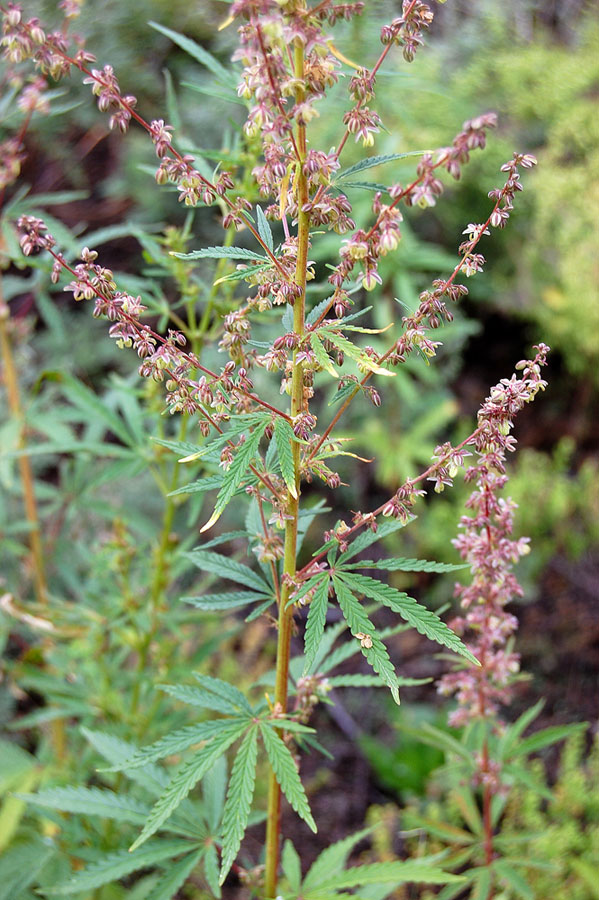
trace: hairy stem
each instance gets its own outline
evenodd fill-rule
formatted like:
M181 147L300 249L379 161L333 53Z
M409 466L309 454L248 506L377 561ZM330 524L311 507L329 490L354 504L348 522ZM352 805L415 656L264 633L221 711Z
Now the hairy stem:
M298 244L295 280L302 292L294 302L294 332L302 337L305 330L305 295L309 237L309 214L302 211L309 198L307 180L302 168L306 153L305 126L301 124L297 128L296 143L299 158L296 165L295 182L298 204ZM285 712L287 707L287 701L291 637L293 624L293 607L288 605L290 590L288 579L284 579L279 606L278 635L276 670L275 707ZM269 775L266 847L265 897L275 896L279 856L281 805L281 789L272 770ZM295 441L292 446L295 477L296 499L289 495L287 507L288 518L285 530L284 574L293 579L296 572L296 555L300 485L300 445ZM297 350L294 354L291 395L291 418L297 416L303 409L303 366L296 358ZM303 45L296 40L294 51L294 67L299 86L296 92L296 103L303 101L304 57Z

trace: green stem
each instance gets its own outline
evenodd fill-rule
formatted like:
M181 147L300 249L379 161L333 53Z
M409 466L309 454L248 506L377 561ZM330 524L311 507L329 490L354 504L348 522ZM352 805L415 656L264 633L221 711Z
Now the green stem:
M293 607L288 605L290 592L289 580L295 576L300 486L300 445L294 441L292 448L297 499L289 496L286 512L288 516L285 529L284 572L290 578L284 579L279 608L275 695L275 708L285 712L287 707L290 648L293 623ZM301 210L309 200L307 179L303 171L306 148L305 126L298 125L296 143L299 153L295 176L295 185L299 208L297 237L298 241L295 280L301 291L294 304L294 331L301 336L305 330L305 295L309 237L309 215ZM281 789L271 768L269 775L266 845L265 896L270 899L275 896L278 870L281 822ZM295 417L302 411L304 404L303 381L303 368L294 352L291 394L291 417ZM297 40L294 49L295 77L300 85L296 92L296 102L303 101L304 57L303 45Z

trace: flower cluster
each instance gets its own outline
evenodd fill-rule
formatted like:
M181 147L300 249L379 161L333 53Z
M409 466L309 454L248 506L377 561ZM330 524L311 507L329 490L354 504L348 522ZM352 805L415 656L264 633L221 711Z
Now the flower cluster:
M408 62L413 61L416 51L423 43L423 31L429 27L432 22L434 14L430 7L420 0L403 0L402 16L397 18L389 25L383 26L381 33L381 42L386 45L395 44L402 45L404 59Z
M519 657L507 647L508 640L517 627L517 618L505 609L514 597L521 596L522 590L512 571L513 565L529 550L527 538L512 539L513 513L516 506L510 499L499 496L506 483L505 454L515 449L516 442L510 432L515 414L547 385L540 374L550 348L540 343L535 359L520 362L516 368L523 372L519 379L516 374L496 385L479 411L477 431L468 443L475 448L478 461L465 472L465 480L476 484L467 504L471 514L461 518L462 533L454 542L462 558L470 564L473 580L468 584L455 586L464 613L450 623L453 630L467 638L469 648L481 663L479 668L471 667L447 674L439 681L439 691L444 694L457 694L458 706L450 718L450 725L461 726L473 719L496 717L499 703L509 703L511 678L519 669Z

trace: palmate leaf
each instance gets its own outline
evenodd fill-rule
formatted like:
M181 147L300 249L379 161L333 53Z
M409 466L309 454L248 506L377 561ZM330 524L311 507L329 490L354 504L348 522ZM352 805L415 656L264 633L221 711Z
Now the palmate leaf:
M339 349L361 366L376 374L392 377L396 374L378 365L375 361L369 357L358 347L346 338L333 331L323 329L320 334L325 337Z
M356 563L349 564L346 568L350 569L357 568L365 568L378 569L390 571L425 572L438 573L445 573L462 569L467 568L467 564L450 564L411 558L389 558L391 559L373 560L362 560Z
M202 610L226 610L248 605L248 604L269 599L266 594L258 594L254 592L250 592L238 591L240 592L225 593L206 595L202 597L182 597L181 601Z
M372 668L389 688L395 702L399 704L399 691L397 677L385 646L377 635L375 628L363 608L346 583L334 574L333 581L338 602L344 617L354 637L361 634L370 638L371 646L367 646L361 639L361 651Z
M219 719L185 726L170 733L149 745L138 750L130 757L107 769L100 771L128 771L133 770L162 758L179 753L196 744L206 741L210 741L223 732L227 733L231 725L231 719Z
M257 204L256 209L256 220L260 237L271 252L274 250L274 242L271 227L261 207Z
M328 877L325 874L318 887L323 890L331 888L341 889L373 884L380 884L384 883L398 885L408 883L419 883L444 884L464 881L463 877L447 873L437 867L410 861L404 862L396 861L390 862L376 863L353 867L342 872Z
M310 335L310 344L316 360L322 369L326 371L335 378L339 377L335 368L317 333L313 332Z
M190 685L165 685L156 686L161 690L178 700L189 705L212 710L228 715L236 715L239 709L227 700L212 693Z
M166 789L153 808L141 833L130 848L132 852L140 846L162 826L186 797L193 788L211 768L219 757L239 738L247 726L247 721L225 721L225 726L217 736L207 745L195 753L193 757L181 766L171 779Z
M252 708L244 694L235 686L219 679L196 672L193 672L194 676L199 683L206 689L211 691L230 703L241 712L251 716L253 712Z
M153 21L147 23L153 28L169 38L190 56L206 68L225 85L229 86L234 73L228 70L211 54L190 38Z
M291 806L308 825L315 834L317 829L310 810L303 785L301 781L293 758L286 745L273 728L267 722L260 722L260 728L264 744L270 764L280 787Z
M222 829L222 857L219 884L223 884L238 852L248 821L254 790L256 773L258 728L254 726L246 734L238 750L233 766L229 783L223 816Z
M81 732L87 740L94 748L117 772L124 762L130 759L138 752L138 748L133 744L115 736L101 731L95 731L82 727ZM168 777L165 771L154 763L149 763L126 774L128 778L143 787L152 795L159 795L168 782Z
M221 554L197 548L184 554L195 565L202 570L219 576L224 579L230 580L263 594L271 594L270 587L264 579L247 566Z
M329 878L341 872L345 866L348 856L358 842L370 835L373 829L369 827L361 830L326 848L313 863L306 876L303 883L304 890L317 888L325 878Z
M379 165L413 156L421 156L428 151L411 151L403 153L372 156L361 160L357 163L346 169L336 174L334 180L335 182L346 178L359 172Z
M322 638L326 622L326 616L328 605L329 577L326 573L318 584L314 595L309 607L304 639L305 652L304 675L309 672L317 654Z
M186 253L171 252L170 255L181 259L194 259L207 258L218 259L225 258L241 260L250 260L265 263L269 262L264 255L245 248L220 246L222 247L211 247L203 248Z
M257 454L260 441L264 430L264 426L257 426L249 435L244 443L236 451L233 459L223 477L223 482L217 497L213 514L207 523L200 530L201 534L211 528L218 519L240 485L252 461Z
M412 598L390 586L374 579L356 572L344 572L340 577L354 590L388 607L398 614L420 633L466 658L478 666L478 661L466 647L460 639L437 615L420 604Z
M34 794L18 794L21 799L39 806L64 812L101 816L113 820L131 823L137 825L143 825L150 810L149 805L122 793L118 794L106 789L70 786L47 789Z
M177 840L161 840L148 843L144 848L133 851L123 850L109 854L98 862L93 864L71 876L69 880L46 889L49 894L67 895L93 890L103 885L119 879L136 871L168 860L190 850L194 846L189 841Z
M297 499L296 475L293 457L292 446L296 439L293 430L287 421L277 416L274 423L274 436L276 444L277 456L281 469L281 473L289 491L293 498Z
M359 553L375 543L402 528L415 518L411 516L408 522L404 522L400 519L390 518L379 525L376 532L369 529L361 533L338 558L338 564L344 564Z
M170 864L167 871L163 877L155 884L150 893L146 895L145 900L172 900L193 870L205 854L205 847L200 850L190 853L177 862Z

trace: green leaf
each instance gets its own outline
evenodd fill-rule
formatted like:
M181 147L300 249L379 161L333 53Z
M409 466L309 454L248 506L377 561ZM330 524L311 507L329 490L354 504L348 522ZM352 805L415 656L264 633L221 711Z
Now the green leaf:
M281 860L283 872L289 883L290 890L298 894L300 893L301 879L301 863L300 858L293 844L290 840L286 840L284 844Z
M122 764L139 752L136 746L117 737L100 731L95 731L82 727L81 732L86 739L103 758L116 770L120 770ZM126 774L129 779L139 784L152 794L158 795L166 785L168 777L163 769L149 762L148 764Z
M122 793L117 794L111 791L94 787L90 788L73 786L46 789L34 794L20 794L21 799L39 806L64 812L101 816L110 819L140 825L144 823L150 809L149 805L135 799Z
M292 449L292 445L295 441L295 436L292 428L287 421L277 416L274 422L274 435L277 451L277 457L280 465L283 478L292 497L297 500L296 474Z
M333 876L342 871L346 864L347 859L352 849L362 840L372 833L372 827L367 827L331 845L324 850L313 863L304 880L303 887L305 891L318 887L325 878Z
M533 890L521 874L514 869L504 860L497 860L492 864L495 872L504 880L508 883L518 897L520 897L524 900L535 900L535 895Z
M218 575L222 578L236 582L263 594L270 593L270 587L264 579L247 566L223 555L213 552L205 551L200 547L184 554L195 565L203 571L209 572Z
M206 849L204 864L204 872L206 880L210 889L215 896L221 898L221 893L219 881L219 858L215 843L209 843Z
M428 151L412 151L404 153L372 156L361 160L357 163L346 169L336 174L334 180L335 182L346 178L359 172L379 165L413 156L421 156Z
M211 768L219 757L223 755L229 747L243 733L247 726L246 722L232 721L223 723L225 726L221 731L210 743L194 754L192 758L182 765L172 778L164 792L158 800L149 816L141 833L130 848L131 852L140 846L164 824L193 788Z
M200 597L182 597L181 601L202 610L226 610L244 606L258 601L262 601L267 598L265 594L259 594L252 592L239 591L239 592L213 594Z
M385 883L391 883L398 885L408 883L419 883L442 884L463 881L462 876L457 876L446 872L436 867L410 861L405 862L395 861L356 866L346 870L327 879L325 875L318 888L325 889L332 888L341 889L370 884Z
M203 857L205 851L203 847L201 850L190 853L177 862L169 865L168 869L164 876L155 884L150 893L146 895L145 900L172 900L193 870Z
M466 647L460 639L437 615L420 604L414 599L388 585L369 577L356 572L343 572L342 578L352 589L388 607L398 614L420 633L466 658L478 666L478 661Z
M315 331L310 334L310 344L315 357L320 367L336 378L340 377L334 367L332 362L319 337Z
M259 272L272 267L272 263L269 262L265 263L248 265L217 279L213 284L216 285L235 282L248 279L255 274Z
M189 705L212 710L220 712L226 715L235 715L238 711L236 707L228 701L208 691L202 690L193 686L185 685L165 685L157 685L158 688L178 700Z
M135 446L135 441L122 419L111 409L91 390L80 381L65 372L47 372L43 374L46 379L57 380L62 386L65 396L87 416L90 421L102 421L108 429L114 433L126 446L131 447Z
M206 741L211 741L216 737L228 734L232 726L231 719L219 719L185 726L170 733L149 745L140 749L130 757L104 771L130 771L146 764L181 752L196 744ZM237 720L237 727L242 727L243 723Z
M303 672L305 676L309 672L317 654L323 635L326 622L326 617L328 605L329 577L327 573L318 584L312 600L309 605L308 614L304 638L305 652L305 658Z
M143 849L133 851L123 850L112 853L95 863L71 876L69 880L46 889L48 893L64 895L93 890L105 884L115 881L140 869L148 867L175 857L190 850L190 842L179 840L162 840L148 843Z
M178 495L204 492L221 488L223 479L221 475L212 475L210 476L205 476L195 481L181 487L169 493L169 497Z
M399 693L397 677L385 646L376 633L375 628L363 608L346 583L334 574L333 581L338 602L344 616L355 639L357 634L362 634L370 638L372 644L369 648L363 644L361 638L361 651L372 668L389 688L395 702L399 704Z
M157 23L151 20L148 24L153 28L169 38L189 55L212 73L220 81L225 85L229 85L234 75L231 71L227 70L215 57L190 38Z
M471 754L468 748L454 738L451 734L428 723L424 723L416 729L405 729L407 733L412 734L428 745L442 750L446 753L457 755L461 759L472 764Z
M380 569L390 571L425 572L444 573L467 568L467 565L461 564L449 564L410 558L389 558L391 559L373 560L365 560L351 564L344 568L350 569L357 568L363 568Z
M220 259L224 258L240 260L248 260L257 261L270 264L264 255L246 248L221 246L223 247L211 247L203 248L186 253L171 252L170 255L177 258L190 260L203 258Z
M363 532L351 543L346 551L340 555L337 561L339 565L343 565L349 560L365 549L407 525L399 519L392 518L379 525L376 532L368 529Z
M204 805L209 826L213 835L218 833L224 807L226 789L227 785L227 762L225 757L223 756L214 764L210 779L205 779L202 786Z
M246 734L238 750L232 769L223 816L222 833L222 857L219 884L223 884L236 857L247 826L254 791L256 771L258 730L255 725Z
M199 683L206 689L216 694L236 707L241 713L245 713L251 716L253 712L252 708L244 694L235 686L219 679L196 672L193 672L194 676Z
M291 806L308 825L315 834L317 830L310 810L303 785L301 781L293 758L288 748L273 728L267 722L260 722L260 729L269 761L278 783Z
M396 374L381 366L368 356L358 347L346 338L333 331L324 329L320 332L323 335L340 350L357 363L364 368L373 373L389 377L393 377Z
M246 474L251 463L257 454L260 441L264 430L264 426L254 429L248 436L244 443L235 452L233 459L223 477L223 482L217 497L213 514L207 523L200 529L201 533L207 531L218 519L241 484L243 479Z
M507 727L498 744L498 755L501 760L508 757L519 738L530 724L538 717L546 701L542 698L538 702L528 709L523 712L515 722Z
M358 673L335 676L327 679L332 687L374 687L381 686L381 681L378 676ZM416 679L398 676L396 679L397 683L400 687L418 686L429 683L434 679L430 678Z
M532 753L565 739L577 732L588 728L588 723L583 722L560 726L552 726L537 732L527 738L523 739L517 744L512 753L512 757L518 757Z
M256 217L259 234L265 244L272 253L274 249L274 242L271 227L260 205L256 205Z

